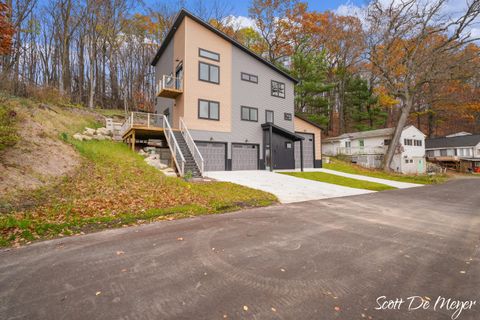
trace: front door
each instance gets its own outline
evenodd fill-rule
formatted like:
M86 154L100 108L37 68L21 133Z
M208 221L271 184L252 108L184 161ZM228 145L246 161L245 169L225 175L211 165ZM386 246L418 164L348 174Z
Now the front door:
M287 138L281 136L277 134L272 134L272 148L273 152L272 156L273 160L273 169L295 169L294 146L294 142Z

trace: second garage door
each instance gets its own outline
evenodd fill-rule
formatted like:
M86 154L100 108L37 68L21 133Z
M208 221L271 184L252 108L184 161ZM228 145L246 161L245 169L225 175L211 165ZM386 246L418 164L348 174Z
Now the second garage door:
M301 133L297 132L296 134L304 137L303 144L303 154L304 168L314 168L314 135L309 133ZM300 140L295 143L295 168L301 168L300 159Z
M225 171L226 147L226 143L199 142L195 142L204 160L205 164L205 171Z
M258 149L259 151L258 145L240 144L232 144L232 170L258 170L258 160L259 156Z

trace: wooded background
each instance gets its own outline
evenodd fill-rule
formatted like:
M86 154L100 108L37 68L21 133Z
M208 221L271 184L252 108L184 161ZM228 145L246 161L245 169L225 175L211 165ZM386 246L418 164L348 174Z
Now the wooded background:
M447 11L449 4L446 0L422 1L372 1L366 8L363 16L347 16L309 10L307 3L289 0L253 0L248 14L255 22L255 27L243 27L236 24L232 16L233 9L228 1L213 1L207 6L200 0L186 8L300 80L296 90L295 111L324 126L326 135L335 135L345 132L414 124L430 137L459 131L480 132L479 48L470 31L476 24L480 8L479 1L456 2L459 10ZM150 62L173 22L176 12L186 4L181 1L162 1L150 7L131 0L16 0L9 0L0 4L0 89L18 95L48 98L59 95L69 103L95 107L151 111L155 100L154 72Z

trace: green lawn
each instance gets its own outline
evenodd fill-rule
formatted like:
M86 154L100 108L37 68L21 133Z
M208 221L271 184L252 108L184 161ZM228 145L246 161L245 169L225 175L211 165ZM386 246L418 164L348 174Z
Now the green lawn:
M370 190L375 191L382 191L384 190L397 189L394 187L378 183L355 179L349 178L327 173L321 172L280 172L280 173L296 177L318 181L328 183L349 187L353 188Z
M324 163L322 168L329 169L339 171L352 174L357 174L372 177L403 182L422 184L435 184L444 182L448 177L444 175L406 175L394 173L389 173L379 170L369 169L350 163L333 158L330 158L331 163Z
M276 202L276 197L268 193L225 182L187 182L182 179L167 177L154 168L146 164L142 157L132 152L125 144L108 141L77 141L64 134L68 142L73 144L84 158L83 164L74 175L65 178L53 186L28 192L11 202L1 201L4 213L0 215L0 245L2 246L65 235L156 220L181 218L204 214L222 213L248 207L266 206Z

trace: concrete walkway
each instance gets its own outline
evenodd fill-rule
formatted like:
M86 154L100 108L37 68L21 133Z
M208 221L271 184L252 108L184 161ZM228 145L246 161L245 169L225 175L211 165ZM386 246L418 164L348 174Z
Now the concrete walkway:
M372 177L362 175L346 173L329 169L319 168L305 168L304 171L307 172L322 172L355 179L379 183L401 189L408 188L424 186L421 184L409 183ZM294 170L277 170L280 172L284 172L301 171L298 169Z
M221 181L230 182L272 193L283 203L291 203L311 200L331 198L370 193L373 191L352 188L295 177L263 170L255 171L222 171L206 172L205 176Z

